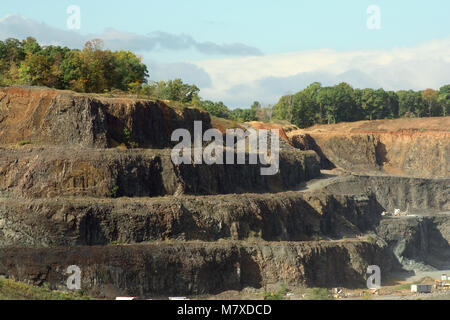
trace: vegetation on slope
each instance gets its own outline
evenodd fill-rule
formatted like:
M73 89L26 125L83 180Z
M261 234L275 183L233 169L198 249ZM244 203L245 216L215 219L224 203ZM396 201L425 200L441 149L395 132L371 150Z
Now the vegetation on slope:
M346 83L342 83L332 87L323 87L320 83L316 82L294 95L283 96L273 109L273 118L287 120L302 128L317 124L359 121L360 120L391 119L403 117L419 117L448 116L450 109L450 85L442 86L439 91L428 89L416 92L411 90L394 92L381 89L376 90L370 89L355 89Z
M81 293L75 292L70 292L54 291L49 289L48 286L44 285L40 287L35 286L26 284L22 282L17 282L12 280L0 278L0 300L88 300L89 298Z
M72 49L58 46L41 46L34 38L30 37L22 41L10 38L0 43L0 85L21 85L44 86L60 89L68 89L80 92L103 92L115 89L127 91L131 86L143 84L148 74L147 68L134 53L127 51L116 51L102 50L102 43L99 39L87 42L83 50Z

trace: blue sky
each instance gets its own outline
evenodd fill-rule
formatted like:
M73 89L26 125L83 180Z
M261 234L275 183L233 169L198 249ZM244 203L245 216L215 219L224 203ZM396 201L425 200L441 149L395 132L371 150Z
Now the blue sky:
M20 36L32 31L38 39L44 42L50 40L45 37L54 33L54 42L74 46L90 37L105 37L112 39L112 34L120 33L120 40L114 39L114 49L127 49L126 44L141 55L153 73L153 80L179 76L188 81L198 81L208 99L221 99L232 106L240 106L259 99L266 103L274 103L279 95L299 90L311 80L317 80L330 85L343 79L355 86L383 86L389 89L432 87L450 79L443 74L426 74L428 81L411 82L411 67L420 65L424 70L435 70L448 71L448 42L450 26L450 0L419 1L415 0L326 0L311 1L289 0L246 0L242 1L190 0L149 1L139 0L119 1L89 0L46 0L34 1L18 0L0 3L0 18L13 14L28 19L27 23L15 20L19 26L12 27L12 20L4 20L0 27L0 37ZM78 5L81 10L81 29L75 32L81 36L77 38L66 27L67 15L66 10L69 5ZM381 30L369 30L365 24L369 16L366 11L370 5L377 5L380 10ZM393 63L398 72L403 73L405 79L382 79L383 66ZM279 91L267 93L263 83L272 83ZM331 50L318 61L317 57L322 50ZM268 65L272 66L272 72L258 72ZM377 57L388 54L392 55L381 62ZM430 54L431 61L422 61L426 54ZM152 32L152 43L144 37ZM20 30L20 25L31 25L26 29ZM309 66L298 60L311 61ZM225 74L231 68L235 74ZM351 55L355 65L348 59ZM286 64L288 60L291 64L292 69ZM242 78L238 74L242 68ZM370 59L378 60L372 64Z
M431 0L427 1L409 0L387 0L383 1L369 0L326 0L305 1L293 0L230 0L226 1L210 0L167 0L163 1L141 0L118 1L90 0L17 0L0 4L0 16L10 13L16 13L61 29L66 28L66 8L74 3L82 9L82 33L101 33L105 28L110 27L120 30L142 34L153 31L159 30L171 33L187 33L199 41L230 42L240 42L259 48L265 53L272 53L324 48L347 49L376 48L388 48L396 46L413 45L428 40L447 36L450 29L450 0ZM382 29L376 32L372 32L366 28L366 8L373 4L379 5L382 13Z

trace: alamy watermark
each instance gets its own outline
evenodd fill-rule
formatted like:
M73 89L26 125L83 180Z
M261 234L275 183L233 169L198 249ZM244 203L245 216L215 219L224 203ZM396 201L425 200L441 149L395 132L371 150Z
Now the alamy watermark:
M171 138L172 142L181 142L172 149L171 158L173 163L177 165L186 164L201 164L214 165L212 164L243 165L247 164L262 164L261 171L261 175L267 176L276 175L279 171L279 130L262 130L249 129L245 131L241 129L230 129L226 130L225 139L223 134L217 129L209 129L203 133L201 121L194 121L194 135L193 139L190 131L186 129L178 129L174 131ZM203 142L212 142L204 148ZM194 145L192 147L192 141L194 141Z
M376 290L381 288L381 270L379 266L375 265L372 265L367 267L367 274L371 274L370 275L367 280L367 288L370 289Z
M79 6L75 5L72 5L67 8L66 12L70 15L67 20L67 28L71 30L77 30L81 29L81 10Z
M367 13L369 16L367 20L366 25L369 30L380 30L381 28L381 10L379 6L375 5L370 5L367 9Z
M66 283L68 290L81 290L81 270L78 266L74 265L72 265L67 268L66 273L71 275L68 278Z

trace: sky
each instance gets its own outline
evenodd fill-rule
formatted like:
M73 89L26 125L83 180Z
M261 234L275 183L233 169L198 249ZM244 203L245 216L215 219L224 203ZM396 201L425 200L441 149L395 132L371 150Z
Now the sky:
M151 81L181 78L186 82L199 85L202 98L223 102L232 108L250 106L255 99L265 104L275 104L282 95L299 91L316 80L324 85L333 85L344 81L358 88L383 88L387 90L438 88L450 82L450 1L446 0L394 0L308 0L239 0L167 0L163 1L135 0L121 1L89 0L17 0L0 2L0 41L12 37L21 39L33 35L41 44L55 44L81 48L86 41L95 38L103 39L106 48L114 50L131 50L140 55L149 68ZM72 6L76 6L78 11L67 11Z

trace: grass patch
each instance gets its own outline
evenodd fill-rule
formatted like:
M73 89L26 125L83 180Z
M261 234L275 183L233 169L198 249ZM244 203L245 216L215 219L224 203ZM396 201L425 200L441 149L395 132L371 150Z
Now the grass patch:
M121 240L116 240L111 242L107 245L114 246L124 245L125 243L125 242Z
M286 285L283 283L281 283L280 287L281 287L279 291L277 292L265 292L264 295L264 300L284 300L286 295L288 291Z
M261 232L259 231L250 230L248 233L248 240L256 240L261 239Z
M127 147L127 148L134 149L138 147L138 143L135 142L131 140L131 131L126 128L125 128L123 132L123 138Z
M408 283L409 284L404 284L394 287L393 290L400 290L398 291L404 290L408 290L410 289L412 284Z
M113 187L110 191L110 197L113 198L117 198L118 196L119 188L117 185Z
M405 290L409 290L411 289L411 285L417 285L422 284L422 283L425 278L423 278L423 279L409 283L404 284L400 285L394 287L393 290L399 290L397 291Z
M312 288L306 295L306 299L309 300L332 300L336 299L333 297L333 295L329 289L323 288Z
M164 242L168 244L172 244L174 243L174 239L171 238L167 236L165 236L164 241Z
M363 295L362 300L372 300L372 297L370 293L368 292L364 292Z
M0 300L89 300L89 298L81 292L67 292L52 290L49 289L48 285L44 285L40 287L35 286L26 284L22 282L17 282L12 280L6 279L0 279Z
M21 146L30 145L34 143L31 141L21 141L17 143L19 144L17 145Z
M284 296L283 296L277 292L278 293L270 292L272 293L266 292L264 294L264 300L284 300Z

